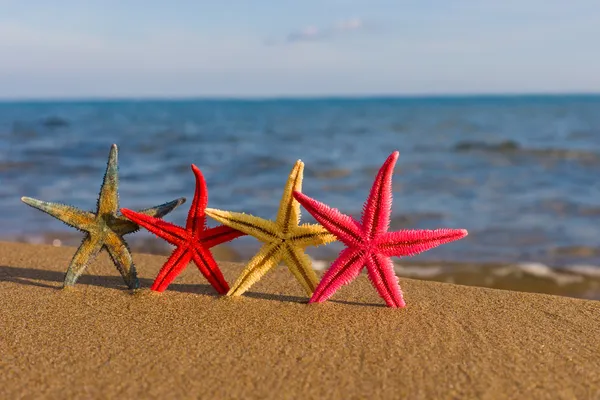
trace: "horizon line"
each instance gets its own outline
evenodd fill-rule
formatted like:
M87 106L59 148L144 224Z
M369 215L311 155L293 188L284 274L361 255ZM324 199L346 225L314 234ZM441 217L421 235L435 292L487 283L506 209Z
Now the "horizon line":
M176 95L170 96L166 95L140 96L129 95L123 96L53 96L12 97L0 97L0 103L56 102L113 102L124 101L141 102L162 101L167 102L184 101L274 101L281 100L285 101L343 100L412 99L431 99L482 98L521 98L544 97L600 97L600 92L566 92L492 92L470 93L424 93L402 94L324 94L290 95L198 95L180 96Z

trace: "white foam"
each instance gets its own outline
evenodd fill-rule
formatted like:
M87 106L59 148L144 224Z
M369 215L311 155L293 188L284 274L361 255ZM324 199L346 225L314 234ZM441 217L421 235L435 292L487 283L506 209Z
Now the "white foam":
M553 280L560 285L564 285L582 282L584 280L584 276L557 272L545 264L539 263L529 262L531 263L521 263L517 264L518 268L525 273L531 275L541 278L545 278Z
M524 272L534 276L541 277L548 277L552 275L554 271L551 270L547 265L540 263L530 262L525 263L521 263L517 264L517 267Z
M517 278L525 276L529 276L541 279L547 279L553 281L560 286L572 284L580 283L590 278L595 279L600 278L600 266L588 265L574 265L559 269L556 269L545 264L537 262L524 262L515 264L507 264L503 266L490 269L484 264L481 265L481 272L487 271L492 274L499 277L507 277L511 275ZM444 274L452 275L453 269L446 269L442 266L433 266L403 265L394 263L394 268L398 276L422 278L426 279L435 277ZM332 262L322 260L312 259L312 264L314 269L320 271L328 269ZM493 278L489 276L485 278L487 284L491 285ZM478 266L468 271L477 275L478 272ZM456 271L462 270L459 267ZM450 275L448 279L453 279Z
M327 269L330 265L330 263L322 260L316 260L311 258L312 266L315 270L319 271Z
M584 276L596 278L600 278L600 266L586 265L573 265L568 267L565 269L567 270Z
M442 274L444 268L437 266L432 267L418 266L406 266L395 264L395 269L398 274L404 276L409 277L413 277L430 278Z

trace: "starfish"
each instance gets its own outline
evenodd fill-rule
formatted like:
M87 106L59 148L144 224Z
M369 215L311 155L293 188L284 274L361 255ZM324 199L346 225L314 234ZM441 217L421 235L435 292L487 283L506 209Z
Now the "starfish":
M232 296L240 296L272 268L278 265L282 259L292 273L300 283L308 296L312 294L318 282L316 274L312 267L310 258L304 253L305 248L310 245L317 246L334 241L335 237L321 226L314 224L300 224L300 205L292 196L293 191L300 191L302 186L304 164L299 159L292 169L282 196L277 216L275 221L263 219L252 215L206 208L206 214L219 222L253 236L264 243L258 253L252 258L227 295Z
M388 158L379 171L363 209L361 222L299 192L294 192L294 196L314 218L346 245L346 249L342 250L338 257L324 275L308 303L326 302L341 286L349 283L356 278L365 265L368 276L380 295L389 307L404 308L405 304L397 278L394 272L391 256L408 256L415 255L445 243L463 238L468 234L464 229L405 230L388 232L392 205L392 174L399 152L394 152Z
M121 274L125 282L130 289L139 288L139 283L132 257L127 244L123 236L138 230L138 225L117 214L119 206L118 193L118 155L117 146L113 144L110 150L107 166L98 200L96 213L81 210L65 204L42 201L28 197L22 197L21 200L28 205L51 215L68 225L86 233L82 242L71 261L64 279L64 287L73 286L89 264L103 248L107 250L113 262ZM151 208L139 212L161 218L185 202L185 198L180 198L173 201Z
M227 293L229 287L209 249L212 247L244 235L245 234L229 227L221 225L213 228L206 228L206 222L205 209L208 202L208 193L205 180L200 170L193 163L191 167L196 179L196 186L194 198L188 214L185 228L170 223L163 220L126 209L120 210L125 216L176 247L159 272L151 288L154 291L163 292L192 260L211 285L221 294Z

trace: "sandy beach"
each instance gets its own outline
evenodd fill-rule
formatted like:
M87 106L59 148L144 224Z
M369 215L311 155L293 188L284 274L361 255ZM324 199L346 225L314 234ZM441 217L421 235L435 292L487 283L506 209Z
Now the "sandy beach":
M127 290L105 252L100 255L73 289L61 290L63 275L75 248L1 242L0 253L0 398L189 398L324 399L387 398L433 399L458 398L499 399L600 399L600 301L472 287L400 278L408 307L400 310L386 308L364 274L339 292L327 303L308 306L300 286L283 266L268 274L240 299L219 298L192 264L162 295L147 290L166 257L134 253L142 290L134 293ZM230 284L241 270L242 264L222 262L220 267Z

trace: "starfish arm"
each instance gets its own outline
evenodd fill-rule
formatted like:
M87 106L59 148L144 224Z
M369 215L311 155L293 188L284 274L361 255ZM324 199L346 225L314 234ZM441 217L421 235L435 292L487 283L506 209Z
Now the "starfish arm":
M188 236L185 230L178 226L158 218L138 213L128 209L122 208L121 213L136 224L140 225L149 231L173 245L180 245L188 240Z
M363 207L361 224L367 235L371 238L378 234L386 232L389 227L390 218L392 203L392 177L395 164L399 154L397 151L391 154L380 169L372 187L369 195Z
M163 292L189 263L192 257L190 250L184 247L177 247L172 253L159 272L151 288L154 291Z
M263 242L271 242L280 238L275 225L272 221L266 220L252 215L236 212L231 212L208 208L205 209L206 214L220 223L252 236Z
M269 270L277 265L281 259L283 246L280 242L279 244L268 244L263 246L260 250L249 262L227 294L227 296L239 296L243 294Z
M118 194L118 153L117 146L113 144L110 150L107 166L98 200L97 209L97 215L110 214L115 214L119 207Z
M230 241L241 236L245 236L245 233L239 231L224 225L219 225L219 226L212 228L207 229L200 234L200 239L202 243L204 248L208 249L220 244Z
M399 285L397 276L395 275L393 262L387 257L380 254L371 254L366 261L368 276L380 295L389 307L400 308L406 307L403 297L402 292Z
M312 295L318 283L318 278L312 266L311 259L299 248L294 246L286 245L283 250L283 261L285 262L289 269L300 283L309 297Z
M292 170L287 181L281 200L279 209L276 220L276 223L281 232L285 234L293 226L297 226L300 220L300 204L293 198L293 191L301 191L302 187L303 174L304 164L298 159Z
M342 213L338 210L330 207L299 192L294 192L294 196L305 209L321 224L330 232L336 236L339 240L351 247L353 247L362 242L362 238L363 234L360 226L353 218Z
M331 233L322 226L315 224L304 224L292 230L292 233L287 240L296 246L304 248L310 246L318 246L330 243L336 241L336 236Z
M385 256L412 256L446 243L464 238L469 233L463 229L437 229L435 230L404 230L392 232L388 232L377 237L376 244L378 251Z
M365 253L360 250L349 248L342 251L339 256L323 276L311 298L308 303L323 302L330 298L340 287L350 282L356 278L360 272L364 264L365 258Z
M162 204L157 206L137 211L138 213L158 218L161 218L168 214L176 208L186 202L186 197L181 197L179 198Z
M66 272L64 282L64 286L73 286L85 270L90 261L94 259L103 246L103 242L98 236L86 234L81 244L75 253Z
M229 287L222 273L212 255L210 252L199 247L197 247L192 254L192 258L200 271L219 294L225 295L229 291Z
M157 218L161 218L169 213L187 200L184 196L175 200L150 208L137 211L137 213ZM140 226L138 224L123 216L120 216L112 221L111 227L117 234L122 235L133 233L139 230Z
M195 192L192 204L189 211L186 223L186 229L196 235L197 235L205 229L206 225L206 217L204 211L208 202L208 193L205 180L200 170L196 166L192 164L191 168L195 176L196 181Z
M70 226L83 231L89 231L94 224L95 216L93 213L80 210L74 207L58 203L47 202L27 197L22 197L21 199L25 204L44 212L58 219L64 223Z
M128 287L131 289L136 289L140 287L132 257L126 242L122 237L112 232L106 235L105 246L113 262L119 271Z

